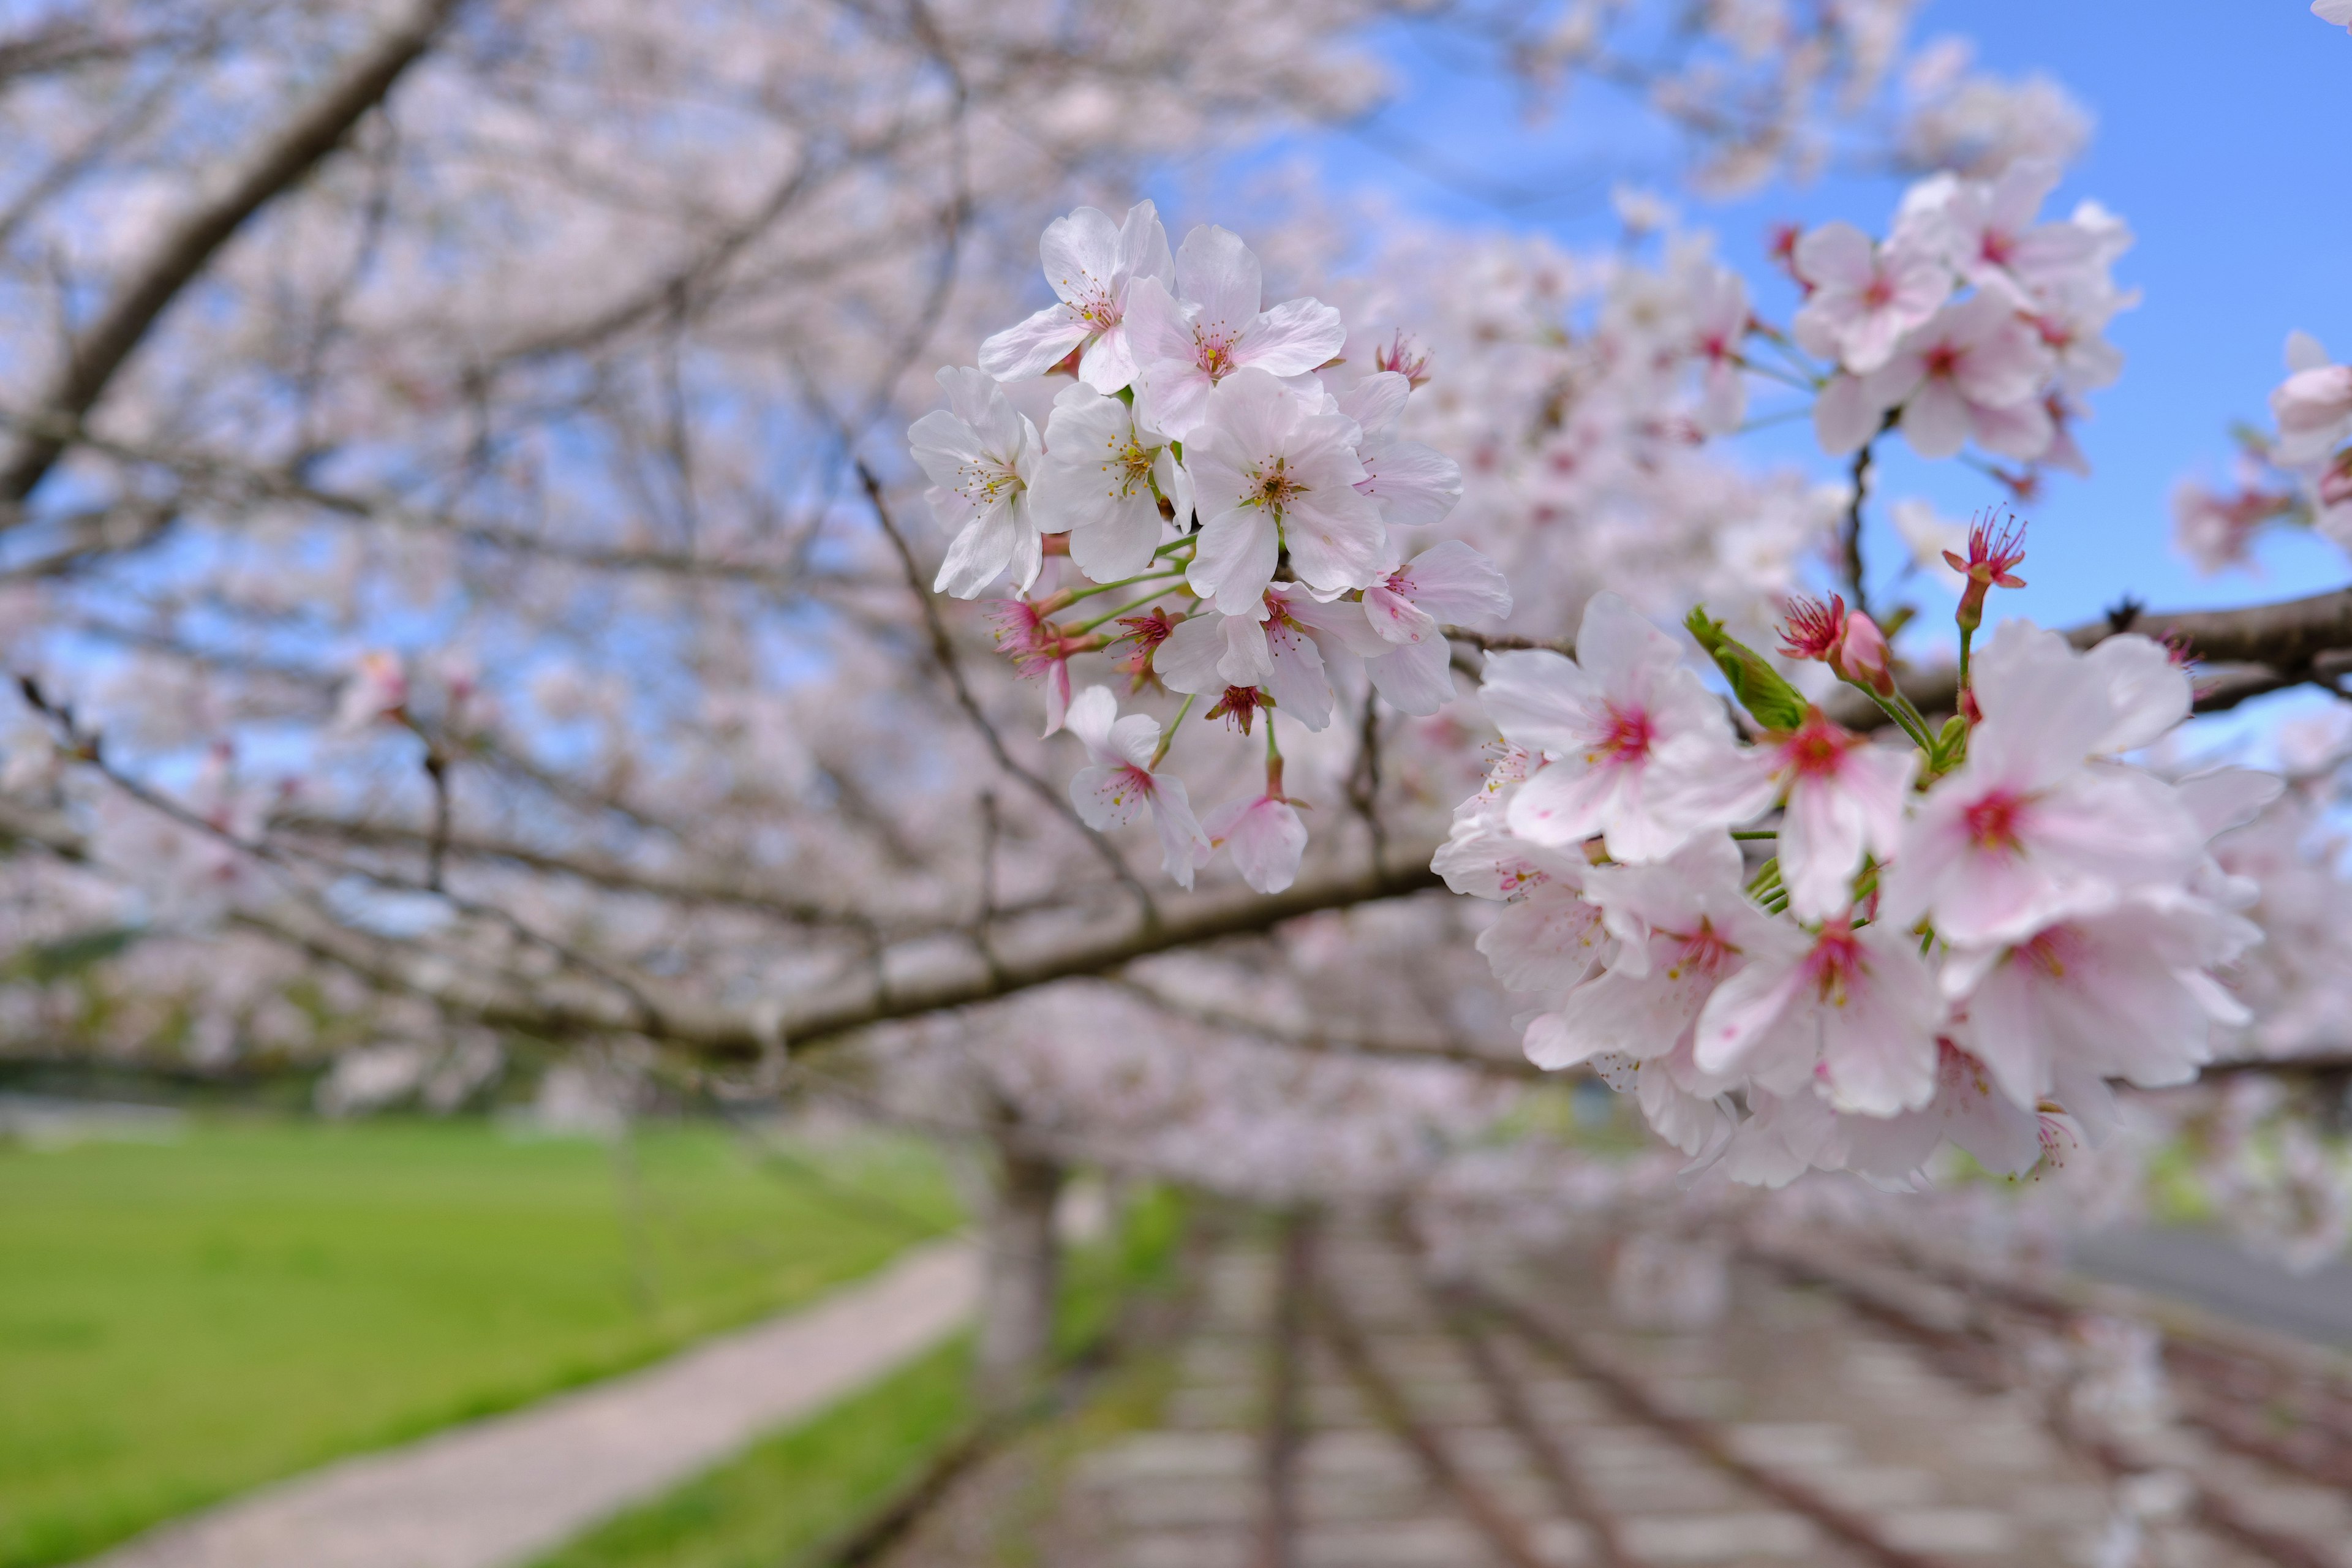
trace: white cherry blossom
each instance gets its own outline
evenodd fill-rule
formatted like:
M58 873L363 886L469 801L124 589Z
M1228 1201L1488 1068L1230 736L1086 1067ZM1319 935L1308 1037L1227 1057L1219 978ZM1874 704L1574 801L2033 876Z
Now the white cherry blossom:
M2054 431L2040 391L2053 368L2051 355L2036 332L1997 296L1980 292L1946 309L1906 337L1887 362L1863 383L1867 405L1877 410L1901 409L1900 425L1906 440L1923 458L1940 458L1957 455L1972 437L1986 449L2026 460L2041 456L2050 444Z
M1229 848L1245 884L1264 894L1278 893L1294 883L1308 836L1295 806L1278 795L1268 793L1229 803L1211 812L1202 825L1214 846Z
M1161 844L1164 873L1184 889L1192 886L1195 868L1212 851L1211 840L1192 814L1181 780L1152 771L1161 726L1146 714L1118 715L1116 697L1105 687L1088 687L1070 702L1065 724L1085 747L1092 763L1072 778L1068 790L1073 804L1087 825L1101 832L1130 825L1149 808Z
M1165 287L1174 278L1174 262L1153 202L1134 205L1118 226L1100 210L1084 206L1047 225L1039 246L1045 274L1059 301L982 342L979 367L1002 382L1042 376L1077 351L1079 381L1103 394L1116 393L1132 383L1138 370L1126 315L1134 281L1148 278Z
M1370 584L1382 563L1384 531L1375 502L1353 488L1366 477L1353 448L1361 428L1343 413L1315 411L1265 369L1243 368L1223 378L1206 397L1206 418L1186 440L1185 457L1203 524L1188 579L1193 590L1224 613L1254 615L1285 551L1300 581L1328 595Z
M1211 391L1231 375L1249 366L1280 378L1308 373L1338 355L1345 342L1345 326L1338 310L1313 299L1298 298L1264 310L1260 263L1237 236L1221 227L1204 226L1192 230L1174 258L1174 293L1154 278L1139 279L1129 292L1126 320L1139 375L1139 399L1154 426L1188 443L1209 413Z
M1141 573L1150 564L1165 528L1160 503L1164 497L1178 518L1189 518L1192 504L1191 479L1164 437L1138 416L1129 404L1081 384L1058 393L1047 425L1045 453L1035 470L1029 500L1041 532L1068 532L1070 556L1080 571L1097 582L1114 582Z
M933 483L927 496L938 521L955 534L932 587L960 598L973 598L1009 568L1023 593L1034 582L1042 566L1043 548L1028 490L1040 459L1040 443L1034 426L1013 407L995 381L978 369L946 367L937 376L950 401L950 408L927 414L908 429L909 448Z
M1705 824L1672 805L1677 778L1738 763L1724 709L1684 662L1682 646L1655 627L1617 595L1603 592L1588 604L1578 633L1575 661L1546 650L1507 651L1490 658L1481 687L1481 701L1508 741L1545 756L1545 764L1516 794L1508 809L1511 830L1539 844L1563 847L1600 834L1613 858L1638 862L1669 856Z

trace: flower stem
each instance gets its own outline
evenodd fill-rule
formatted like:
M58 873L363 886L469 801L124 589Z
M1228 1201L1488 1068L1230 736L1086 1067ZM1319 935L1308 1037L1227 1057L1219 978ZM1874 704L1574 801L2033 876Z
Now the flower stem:
M1156 772L1171 747L1179 729L1193 704L1195 698L1194 694L1187 694L1168 726L1163 730L1161 737L1153 753L1149 771Z
M1077 624L1070 629L1078 633L1089 632L1111 620L1149 605L1171 590L1163 585L1142 596L1093 619Z
M1162 581L1181 575L1181 570L1171 572L1149 572L1110 583L1096 584L1084 588L1066 591L1066 601L1073 602L1150 581Z

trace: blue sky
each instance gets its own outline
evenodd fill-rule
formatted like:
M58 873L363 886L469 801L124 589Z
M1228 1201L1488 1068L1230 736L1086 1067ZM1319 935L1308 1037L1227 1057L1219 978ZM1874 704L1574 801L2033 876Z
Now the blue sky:
M2263 551L2263 574L2200 579L2169 545L2168 491L2186 472L2221 472L2231 419L2264 419L2286 331L2299 326L2352 356L2352 135L2342 117L2352 98L2352 37L2311 17L2301 0L1930 0L1920 36L1961 31L1977 41L1980 63L2009 74L2042 69L2058 78L2097 118L2094 142L2052 204L2062 211L2092 195L2126 217L2139 237L2117 274L2145 298L2111 332L2128 358L2123 382L2096 396L2081 438L2095 471L2088 481L2062 476L2032 510L2032 586L2006 606L2052 622L2080 620L2127 591L2159 607L2251 601L2336 586L2352 575L2341 552L2306 535L2274 538ZM1409 32L1386 41L1404 94L1373 130L1411 142L1408 162L1360 133L1333 133L1284 147L1316 161L1336 184L1374 185L1412 206L1473 225L1543 229L1570 241L1607 241L1616 231L1596 169L1666 168L1667 147L1596 101L1532 126L1483 77L1425 47ZM1774 219L1847 217L1867 228L1882 227L1899 189L1890 178L1847 174L1725 205L1686 207L1686 221L1717 229L1726 253L1756 279L1762 235ZM1925 494L1953 516L2000 499L1989 482L1955 464L1923 465L1903 453L1886 464L1881 497ZM1484 197L1415 172L1414 164L1475 172ZM1803 443L1754 438L1760 453L1804 454ZM1874 541L1882 560L1898 549L1887 534ZM1807 465L1827 475L1837 467L1812 452Z

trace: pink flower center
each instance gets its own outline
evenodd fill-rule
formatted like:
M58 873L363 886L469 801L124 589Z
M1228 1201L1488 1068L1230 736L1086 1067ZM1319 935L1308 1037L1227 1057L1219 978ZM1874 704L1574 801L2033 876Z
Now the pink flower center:
M1781 747L1782 764L1800 778L1829 778L1838 775L1849 747L1847 735L1817 712L1811 713Z
M1863 303L1873 310L1882 309L1892 303L1895 293L1893 280L1883 273L1874 273L1863 293Z
M2072 927L2058 927L2042 932L2013 951L2017 961L2032 963L2052 980L2064 980L2070 968L2081 963L2083 942Z
M1680 950L1666 973L1668 980L1679 980L1691 973L1708 979L1717 974L1734 950L1704 917L1696 931L1683 935L1671 934L1680 944Z
M1970 844L1980 852L2016 853L2023 848L2018 829L2027 802L2021 796L2009 791L1995 791L1976 800L1966 808L1964 821Z
M1926 375L1932 378L1937 377L1948 378L1956 374L1961 355L1958 349L1949 343L1940 343L1927 350L1923 356Z
M1234 344L1229 339L1220 336L1202 336L1196 334L1196 361L1200 368L1208 374L1213 384L1235 368L1233 361Z
M1624 710L1610 702L1607 706L1609 725L1595 749L1596 758L1620 763L1631 763L1644 758L1649 753L1654 731L1646 713L1640 710Z
M1805 963L1805 973L1823 1003L1842 1006L1867 969L1859 941L1842 919L1826 925Z

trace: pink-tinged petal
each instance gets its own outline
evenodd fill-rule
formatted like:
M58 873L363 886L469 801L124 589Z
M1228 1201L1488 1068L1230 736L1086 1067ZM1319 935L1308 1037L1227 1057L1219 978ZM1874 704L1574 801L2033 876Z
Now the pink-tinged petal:
M1118 236L1117 268L1119 275L1129 279L1149 277L1172 286L1174 276L1172 255L1165 230L1152 201L1147 200L1135 204L1123 217Z
M1055 659L1045 678L1046 710L1043 737L1049 738L1065 728L1071 700L1071 685L1067 659Z
M2021 1176L2039 1162L2042 1154L2039 1123L2032 1104L2021 1108L1995 1079L1982 1062L1965 1052L1947 1047L1940 1051L1936 1100L1929 1112L1939 1119L1944 1134L1991 1173Z
M1367 475L1356 489L1376 501L1387 521L1397 526L1423 526L1442 522L1458 502L1464 487L1458 463L1422 443L1384 438L1366 442L1359 453Z
M2036 461L2048 453L2058 434L2058 427L2041 397L2033 397L2005 407L1970 406L1970 426L1977 442L1984 450L2023 462Z
M1392 579L1414 604L1443 621L1463 623L1501 618L1510 613L1513 603L1507 579L1495 563L1468 545L1457 541L1445 541L1431 547L1410 561Z
M1370 503L1349 489L1336 492L1309 493L1286 510L1281 524L1282 540L1299 579L1316 589L1332 592L1365 587L1379 580L1387 559L1385 531Z
M1868 383L1862 378L1842 373L1834 375L1816 398L1813 416L1817 439L1826 454L1843 455L1859 449L1877 429L1885 407L1874 397Z
M1111 518L1072 531L1069 541L1070 558L1079 570L1096 583L1110 583L1139 574L1151 563L1163 532L1163 521L1148 492L1119 509Z
M1549 650L1515 650L1496 654L1486 660L1480 689L1481 702L1487 716L1508 741L1529 751L1564 756L1583 752L1607 731L1602 695L1591 676L1573 661Z
M1181 780L1168 775L1145 775L1156 827L1162 849L1164 873L1180 887L1188 889L1193 887L1195 868L1213 853L1213 844L1190 808L1185 787Z
M1175 691L1195 694L1219 691L1227 684L1218 673L1218 665L1226 653L1224 625L1234 619L1206 611L1190 616L1179 623L1153 654L1153 668L1164 684Z
M971 521L951 542L933 583L933 590L965 599L975 597L1013 563L1025 536L1034 544L1038 536L1027 524L1024 507L1000 502Z
M1858 291L1866 289L1876 272L1875 247L1871 238L1851 224L1834 220L1809 231L1800 237L1792 254L1793 268L1800 279L1819 288L1837 286Z
M1132 340L1123 321L1106 330L1087 345L1079 359L1078 374L1081 382L1108 395L1132 384L1141 371L1134 353Z
M1801 961L1753 961L1718 985L1707 999L1696 1022L1693 1058L1699 1070L1718 1075L1735 1070L1774 1027L1796 998L1805 981Z
M1926 1105L1935 1093L1937 1035L1946 1008L1933 974L1908 936L1874 926L1860 933L1864 972L1843 993L1821 1004L1821 1070L1834 1108L1843 1112L1885 1118Z
M1307 829L1295 808L1286 802L1261 796L1231 803L1212 813L1202 825L1212 840L1229 848L1245 883L1259 893L1271 894L1286 890L1295 880L1307 838Z
M1057 303L1039 310L1015 325L993 334L981 344L977 366L994 380L1007 382L1026 380L1044 375L1088 337L1090 325L1067 304Z
M1648 688L1657 672L1677 668L1682 664L1682 647L1620 595L1605 589L1587 601L1576 638L1576 662L1611 700L1625 707L1648 696Z
M1275 521L1259 509L1234 510L1210 519L1200 531L1196 555L1186 574L1189 585L1224 615L1248 615L1261 607L1263 595L1272 577L1279 556L1280 540Z
M1706 829L1721 829L1754 820L1769 808L1779 792L1771 753L1761 748L1738 748L1711 737L1683 734L1657 748L1643 776L1642 792L1652 811L1686 835Z
M1120 232L1106 213L1086 205L1047 224L1041 239L1040 254L1045 278L1061 300L1082 305L1095 300L1110 298L1119 269Z
M2286 781L2275 774L2242 767L2227 766L2184 777L2175 783L2179 798L2206 838L2250 822L2284 794Z
M1276 674L1267 626L1247 616L1218 617L1223 647L1217 664L1218 686L1269 687Z
M1073 776L1068 789L1071 800L1082 821L1096 831L1109 831L1137 822L1151 803L1154 792L1152 776L1129 763L1089 766Z
M2084 656L2084 662L2100 677L2115 711L2114 722L2085 748L2090 754L2115 754L2149 746L2188 719L2192 706L2193 688L2187 672L2174 663L2169 650L2148 637L2127 634L2106 638Z
M1366 668L1377 693L1399 712L1419 717L1433 716L1454 699L1450 646L1441 637L1403 646L1367 660Z
M1592 970L1606 938L1600 908L1580 898L1573 888L1556 884L1539 885L1521 900L1507 906L1476 942L1477 950L1488 959L1496 981L1507 989L1518 992L1558 992L1577 984Z
M1090 757L1097 763L1108 762L1115 755L1110 749L1111 730L1118 716L1116 697L1107 687L1090 685L1068 704L1064 721L1065 728L1085 746Z
M1271 622L1263 630L1258 641L1271 655L1269 674L1262 683L1274 698L1278 710L1315 732L1327 727L1332 715L1333 691L1318 647L1301 627Z
M1364 376L1336 398L1340 411L1359 423L1367 437L1376 437L1394 424L1401 415L1412 390L1411 379L1400 372L1385 371Z
M1789 892L1789 911L1801 921L1819 921L1844 911L1853 902L1852 882L1864 855L1864 827L1861 810L1850 795L1827 779L1801 778L1792 784L1777 845L1782 883Z
M1525 784L1512 798L1507 816L1511 831L1538 845L1556 847L1580 843L1602 832L1612 817L1623 770L1613 767L1589 767L1577 757L1548 763Z
M1403 595L1383 584L1366 589L1361 601L1366 619L1386 644L1403 645L1436 639L1440 636L1438 620Z
M2000 959L1968 999L1963 1040L2002 1094L2018 1109L2032 1111L2052 1090L2052 1046L2032 997L2029 979L2011 958Z
M1904 436L1917 454L1931 460L1955 457L1966 445L1972 429L1969 405L1948 378L1925 379L1904 405L1900 424Z
M1259 314L1262 301L1262 272L1257 259L1237 235L1220 226L1201 225L1190 231L1174 258L1178 295L1200 307L1194 324L1204 338L1231 342Z
M1235 345L1234 356L1236 364L1262 369L1277 376L1295 376L1315 370L1339 355L1346 342L1346 328L1338 310L1308 297L1283 301L1255 318Z
M1108 751L1110 757L1123 761L1139 769L1149 771L1162 729L1156 719L1140 713L1121 716L1111 725L1108 740Z
M1330 637L1343 652L1368 658L1386 651L1389 642L1372 628L1362 603L1343 599L1319 601L1301 584L1277 584L1273 591L1283 600L1283 612L1319 636Z

